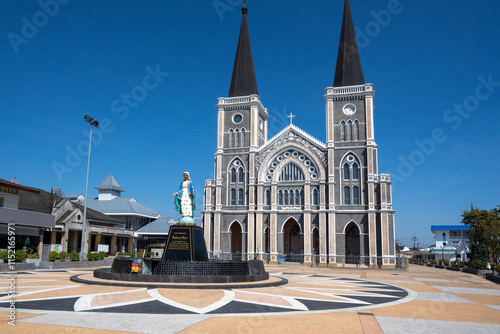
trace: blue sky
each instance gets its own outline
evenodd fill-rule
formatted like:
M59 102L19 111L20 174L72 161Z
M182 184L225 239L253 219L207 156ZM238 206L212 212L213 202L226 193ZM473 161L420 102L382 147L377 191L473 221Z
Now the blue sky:
M101 129L93 138L89 196L97 196L95 187L111 172L129 195L164 214L177 217L171 198L185 170L189 170L200 195L206 178L213 178L213 156L216 144L216 98L227 96L241 20L241 0L147 1L42 0L38 1L2 0L0 4L0 91L1 149L0 178L9 180L15 176L25 185L44 189L59 188L66 194L84 193L89 129L82 116L88 114L102 122ZM457 224L472 202L480 208L490 209L499 204L500 124L500 39L499 2L490 0L466 1L350 0L366 81L375 84L375 138L379 148L379 173L392 173L397 240L410 245L414 233L423 247L434 243L430 224ZM278 132L289 122L285 115L295 114L294 124L318 139L325 141L324 87L332 86L342 17L343 1L249 1L249 27L260 98L271 114L270 137ZM198 208L202 206L202 195L198 197Z

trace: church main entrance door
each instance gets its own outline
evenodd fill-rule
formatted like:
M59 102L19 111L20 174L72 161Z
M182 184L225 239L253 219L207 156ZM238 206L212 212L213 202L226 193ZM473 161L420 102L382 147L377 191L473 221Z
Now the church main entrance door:
M347 257L352 257L354 261L357 257L359 260L360 254L360 234L359 230L355 224L351 223L346 229L345 242L346 246L345 249L345 253Z
M301 262L303 260L301 255L299 256L293 256L296 255L303 254L303 239L301 233L299 224L293 219L289 219L285 224L284 229L284 252L287 256L286 261L297 261Z
M236 222L234 222L231 226L231 253L241 253L242 251L242 232L240 224Z

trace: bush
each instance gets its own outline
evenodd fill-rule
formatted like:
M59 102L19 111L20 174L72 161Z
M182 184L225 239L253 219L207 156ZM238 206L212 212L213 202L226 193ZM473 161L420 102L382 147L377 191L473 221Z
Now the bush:
M49 254L49 260L53 262L54 261L58 260L60 258L59 253L55 251L51 251Z
M28 253L27 256L28 259L39 259L39 254L37 253Z
M444 264L445 266L449 266L450 264L449 260L444 260Z
M123 253L122 252L118 252L117 255L123 255Z
M101 251L97 254L99 255L98 259L100 260L104 260L106 258L107 254L106 252L102 251Z
M154 255L153 254L152 252L147 252L147 257L150 258Z
M479 267L478 269L482 270L486 270L488 266L488 262L486 261L479 261Z
M77 252L71 252L69 255L70 260L73 261L79 261L80 254Z
M124 254L127 255L131 257L133 260L135 257L135 253L131 252L126 253Z
M437 260L433 259L431 259L431 264L435 264L433 265L437 264Z
M24 251L20 249L15 251L15 258L16 262L22 262L26 259L27 255L28 254Z
M8 260L8 251L1 251L0 254L0 259L4 259L2 260L6 261Z
M95 253L88 253L87 256L88 260L91 261L96 261L97 258L97 254Z
M64 251L62 252L60 252L59 255L61 261L64 262L69 258L69 253Z
M27 251L28 258L30 258L29 255L38 254L38 248L34 247L28 247L26 253Z
M499 275L500 273L500 264L497 264L495 268L496 271Z

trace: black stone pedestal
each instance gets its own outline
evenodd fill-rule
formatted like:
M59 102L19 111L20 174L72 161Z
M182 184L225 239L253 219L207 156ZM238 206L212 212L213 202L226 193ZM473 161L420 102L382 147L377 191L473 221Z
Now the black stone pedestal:
M163 253L162 262L167 261L208 261L208 256L202 228L195 225L175 225L170 227L167 242Z

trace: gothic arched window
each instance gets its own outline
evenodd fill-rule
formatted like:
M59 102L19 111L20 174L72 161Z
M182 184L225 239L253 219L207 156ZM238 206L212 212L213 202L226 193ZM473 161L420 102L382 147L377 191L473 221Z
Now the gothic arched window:
M340 125L341 141L346 141L346 126L345 121L341 121Z
M234 206L235 204L236 206L236 189L231 189L230 192L230 205Z
M238 171L238 181L239 183L243 183L244 181L244 172L243 168L239 168Z
M359 140L359 121L357 120L355 120L353 126L353 140Z
M353 196L353 205L357 205L361 204L359 202L359 188L358 186L354 186L352 190Z
M295 205L300 205L300 194L299 190L295 190Z
M239 147L240 145L240 131L241 130L237 129L235 131L235 136L234 147Z
M237 178L236 175L236 168L232 167L230 171L231 183L236 183Z
M318 194L319 196L318 189L316 188L314 188L312 194L312 204L314 205L318 205L319 203L319 198Z
M234 145L234 133L233 129L230 129L229 132L229 139L228 137L229 144L229 148L232 148Z
M358 180L359 178L359 169L357 163L354 163L352 166L352 179L354 180Z
M346 139L347 141L351 141L353 140L352 137L352 122L350 119L347 123L346 134Z
M350 178L350 166L346 163L345 165L344 163L343 170L343 176L344 180L349 180Z
M304 192L303 188L300 192L300 204L303 205L304 205Z
M284 191L280 190L278 192L278 203L279 205L283 205L283 192Z
M265 192L265 205L271 205L271 192L268 188Z
M279 181L304 181L305 177L304 173L301 168L294 163L288 163L287 165L283 166L283 167L280 172L279 179Z
M349 205L351 204L350 197L350 187L346 186L343 188L344 192L344 205Z
M238 189L238 205L244 205L244 192L242 188Z
M240 147L244 147L245 145L245 130L244 127L241 131L241 138Z
M284 205L289 205L289 195L288 190L284 190Z

